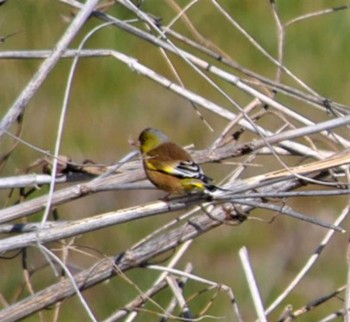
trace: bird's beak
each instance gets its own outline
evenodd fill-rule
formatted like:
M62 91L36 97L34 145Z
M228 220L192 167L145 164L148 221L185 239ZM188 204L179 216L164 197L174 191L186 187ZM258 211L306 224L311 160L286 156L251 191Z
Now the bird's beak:
M129 144L133 147L135 147L139 149L141 145L139 141L134 139L135 138L130 137L128 141Z

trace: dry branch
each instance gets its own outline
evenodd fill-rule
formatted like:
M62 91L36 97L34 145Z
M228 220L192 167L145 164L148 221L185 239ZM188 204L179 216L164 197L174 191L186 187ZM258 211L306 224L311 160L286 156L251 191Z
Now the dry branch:
M314 197L316 201L329 196L349 194L350 139L348 133L350 122L349 108L320 94L294 73L286 64L289 28L312 18L321 19L322 15L343 11L349 7L330 8L294 17L287 21L283 17L278 1L271 1L269 8L277 35L276 45L277 59L243 25L224 1L189 1L184 7L172 0L164 1L164 8L171 8L172 19L164 23L153 14L127 0L120 0L97 8L97 0L87 0L85 5L75 0L60 0L75 12L69 26L53 48L46 50L1 50L0 61L38 59L44 60L36 73L17 96L0 123L0 140L11 139L15 142L7 152L1 150L1 166L6 165L22 144L53 160L53 166L40 173L27 173L0 178L0 190L8 193L10 202L0 211L0 252L4 261L17 251L21 254L25 284L18 293L27 288L33 294L20 296L12 303L6 303L8 295L4 296L0 288L0 298L4 307L0 312L0 321L17 321L58 303L54 320L57 320L65 299L77 294L91 321L97 321L92 312L93 305L86 304L81 292L114 277L125 278L124 272L137 267L148 271L147 265L163 254L169 255L168 267L146 295L137 287L139 294L122 313L110 316L106 321L124 317L129 311L134 313L152 300L148 297L170 286L177 297L181 313L185 310L190 312L190 302L168 274L176 270L174 266L188 251L192 241L217 227L230 224L236 229L245 227L244 223L254 215L261 209L323 227L326 231L321 243L285 289L281 286L276 297L264 312L263 306L264 298L256 292L257 313L261 321L270 319L270 314L281 309L281 303L289 297L321 257L324 250L346 226L349 200L334 211L339 217L331 223L312 214L314 209L302 210L290 203L288 198ZM129 161L135 154L130 154L113 166L78 165L69 160L66 164L70 170L57 172L54 177L46 173L56 170L66 105L62 107L61 119L62 123L57 135L55 154L35 147L35 143L23 141L19 130L16 135L9 133L9 128L20 117L58 62L69 59L73 61L65 93L66 103L75 81L76 63L92 56L99 60L111 58L112 66L126 65L130 74L134 72L187 102L207 125L211 117L223 123L213 144L202 150L191 151L196 162L216 164L224 179L220 189L211 196L197 194L138 204L128 207L117 205L117 210L102 213L96 210L92 216L83 219L49 222L46 217L50 209L102 192L148 189L153 187L146 179L139 160ZM123 246L124 252L112 256L100 255L88 269L82 269L71 277L73 271L69 256L81 250L75 244L75 237L125 223L182 210L189 212L160 227L133 246ZM272 77L256 71L254 67L238 64L233 53L223 50L212 39L208 39L192 17L192 9L204 10L207 6L224 21L226 27L238 32L260 56L273 66ZM103 43L103 48L85 49L85 42L102 31L107 25L113 32L124 31L127 39L134 40L160 51L164 64L171 72L171 76L160 67L142 58L143 53L119 50L115 44ZM36 291L32 284L27 255L30 250L39 251L47 266L57 273L57 265L67 276L42 286L42 291ZM325 297L318 296L317 305L306 305L295 311L288 305L281 316L281 322L307 313L345 290L346 296L345 308L338 304L340 314L348 316L349 284ZM250 175L247 169L256 162L260 164L260 156L268 158L267 165L277 164L273 171L262 168L259 175ZM85 27L89 31L76 50L67 47ZM159 305L160 312L151 312L166 318L177 317L173 304L168 311ZM27 222L32 216L45 209L46 213L41 222ZM196 318L205 318L204 313L217 300L214 296ZM62 255L58 255L49 249L51 243L62 246ZM215 94L192 85L198 80L207 85ZM233 310L238 321L244 321L237 301ZM188 84L183 79L182 68L193 73ZM119 18L124 9L132 19ZM53 193L43 193L43 186L48 186ZM19 199L14 200L13 191L20 191ZM255 279L253 290L259 288L259 280ZM222 281L207 283L216 288ZM101 23L105 23L92 28L88 23ZM0 37L0 43L7 42L7 36ZM173 253L183 245L176 259ZM234 303L236 298L230 293L229 298ZM303 233L296 229L297 238ZM56 188L65 183L65 188ZM270 245L272 249L280 245Z

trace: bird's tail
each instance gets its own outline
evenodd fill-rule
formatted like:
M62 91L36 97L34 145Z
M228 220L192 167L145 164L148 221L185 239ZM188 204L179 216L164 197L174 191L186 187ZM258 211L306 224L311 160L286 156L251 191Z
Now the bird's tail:
M221 191L231 191L227 189L225 189L223 188L213 184L208 184L210 183L206 184L205 185L206 190L208 190L210 192L214 192L218 190Z

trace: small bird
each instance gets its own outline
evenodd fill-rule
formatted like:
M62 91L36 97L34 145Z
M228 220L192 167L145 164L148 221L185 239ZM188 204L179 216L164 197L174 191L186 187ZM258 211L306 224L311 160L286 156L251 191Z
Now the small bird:
M199 165L193 161L189 153L175 143L171 142L167 136L159 130L152 128L147 128L141 132L138 140L140 149L142 154L144 170L149 180L157 187L171 194L208 193L217 190L216 186L210 183L212 179L205 175Z

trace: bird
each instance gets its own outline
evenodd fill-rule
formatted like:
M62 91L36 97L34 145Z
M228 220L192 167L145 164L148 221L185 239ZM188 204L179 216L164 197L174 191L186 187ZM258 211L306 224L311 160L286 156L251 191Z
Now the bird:
M190 154L180 146L170 140L167 135L155 128L146 128L140 134L138 140L138 144L142 157L143 166L147 177L156 187L171 194L178 195L198 193L202 193L209 194L218 188L211 183L212 179L206 175L198 164L194 162Z

